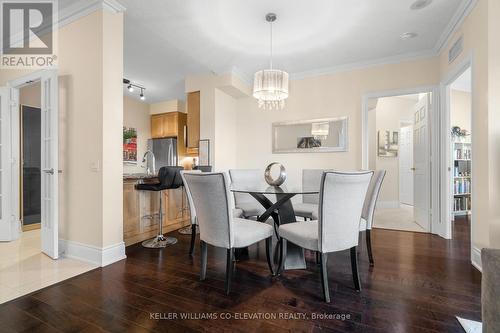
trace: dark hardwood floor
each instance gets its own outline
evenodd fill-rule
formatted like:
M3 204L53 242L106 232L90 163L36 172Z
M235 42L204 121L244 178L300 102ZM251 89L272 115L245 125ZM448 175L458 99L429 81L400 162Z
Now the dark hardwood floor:
M224 295L225 250L209 247L207 277L204 282L199 282L199 246L193 260L188 257L189 237L174 232L180 243L162 250L145 249L137 245L127 248L127 259L104 268L100 268L4 304L0 306L0 331L67 332L143 332L147 331L162 332L214 331L221 332L274 332L291 331L298 332L462 332L455 315L480 321L480 274L470 263L470 242L468 221L462 219L455 222L454 240L450 241L426 234L375 229L372 233L375 267L369 267L363 238L360 250L360 273L363 289L359 293L354 290L348 252L329 255L328 267L332 303L323 303L319 273L312 253L307 253L308 271L286 271L284 275L274 278L270 277L265 257L264 244L250 248L250 259L236 262L231 295ZM338 315L339 318L313 318L314 315ZM245 318L260 315L260 319Z

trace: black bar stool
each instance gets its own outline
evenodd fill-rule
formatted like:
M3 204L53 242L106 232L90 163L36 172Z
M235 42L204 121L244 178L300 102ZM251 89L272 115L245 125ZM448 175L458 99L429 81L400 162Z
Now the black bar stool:
M199 166L195 166L194 165L193 170L201 170L203 172L212 172L212 166L201 166L197 165Z
M182 179L180 175L180 171L183 167L163 167L159 169L158 176L159 183L147 184L136 184L136 190L159 192L159 215L158 213L159 225L158 234L153 238L142 242L142 246L148 248L161 248L177 243L177 239L173 237L165 237L163 234L163 207L162 192L163 190L179 188L182 184Z

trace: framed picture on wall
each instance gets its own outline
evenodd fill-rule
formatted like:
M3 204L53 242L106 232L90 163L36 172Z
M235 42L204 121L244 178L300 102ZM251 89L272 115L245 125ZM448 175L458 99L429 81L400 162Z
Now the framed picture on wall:
M378 136L377 151L379 157L398 157L399 141L399 135L398 131L382 130L378 132Z
M137 164L137 131L135 128L131 128L123 127L123 162L126 163Z

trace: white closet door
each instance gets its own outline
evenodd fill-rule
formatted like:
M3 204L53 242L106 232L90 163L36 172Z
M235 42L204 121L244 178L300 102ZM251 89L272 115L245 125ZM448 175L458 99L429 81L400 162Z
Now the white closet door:
M42 252L54 259L58 259L58 153L58 84L56 72L50 71L42 76L41 81L41 92L42 96L41 101L41 166L42 170L41 175L41 220Z
M400 203L414 206L414 175L412 171L413 165L413 126L408 126L400 128L399 163L399 183Z

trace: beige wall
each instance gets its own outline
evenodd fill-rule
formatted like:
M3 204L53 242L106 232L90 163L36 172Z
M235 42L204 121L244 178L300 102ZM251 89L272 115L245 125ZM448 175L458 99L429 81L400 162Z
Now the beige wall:
M472 93L458 90L451 90L450 95L450 118L451 126L458 126L462 129L466 129L470 134L471 128L471 94Z
M500 248L500 183L500 115L498 111L500 106L500 66L500 41L497 33L500 29L500 22L498 18L500 14L500 2L496 0L480 0L445 48L440 56L440 68L442 78L446 77L469 56L473 55L472 86L472 148L473 152L472 171L473 186L472 190L473 220L472 227L473 231L472 238L473 247L480 249L487 246ZM464 51L452 64L448 64L447 54L451 46L462 35L464 39Z
M498 204L500 201L500 105L500 40L497 35L500 30L500 1L494 0L490 0L488 11L488 69L489 73L488 80L489 91L488 96L489 112L488 117L489 147L488 151L490 189L489 208L490 234L489 233L490 247L500 248L500 205Z
M58 52L59 98L59 167L63 172L59 175L60 221L59 235L61 239L100 248L122 243L122 159L123 95L121 82L123 75L123 14L110 14L106 11L97 11L62 27L58 32L59 44ZM4 85L10 80L21 77L31 71L24 70L1 70L0 85Z
M103 235L101 243L103 247L110 246L123 242L123 156L122 152L123 134L123 87L121 83L123 79L123 13L115 14L106 10L102 12L102 69L102 103L103 107L102 114L102 132L103 138L102 145L103 149L102 154L102 212Z
M236 167L234 153L237 142L238 129L236 126L236 119L239 99L243 98L249 94L249 88L240 80L230 74L218 76L211 73L187 77L185 81L185 89L186 93L200 90L200 139L210 139L210 162L215 170L225 170Z
M166 101L150 104L150 114L158 114L172 112L186 112L185 105L186 104L182 101L178 100L168 100L170 101Z
M369 146L371 150L369 155L374 157L372 159L375 164L370 165L370 169L383 170L387 171L379 197L379 201L389 203L395 205L399 203L399 157L378 157L377 150L378 132L387 130L399 132L402 121L413 123L413 118L414 108L417 101L409 98L393 97L379 98L376 109L368 112L374 113L376 117L369 117L369 132L375 136L370 136L369 142L375 143ZM375 127L375 131L370 130Z
M20 104L35 107L41 107L41 87L39 82L23 87L19 92L19 96Z
M237 100L231 96L219 89L215 89L215 94L216 111L215 120L215 139L217 143L217 147L215 154L216 168L220 171L227 171L230 169L235 168L237 163L236 159L237 155L237 129L235 125L236 123L236 106Z
M125 127L132 127L137 129L137 153L138 159L137 164L124 164L124 173L138 173L145 172L145 170L142 166L142 157L147 149L147 140L151 138L150 105L146 103L128 96L124 96L124 105L123 114Z

